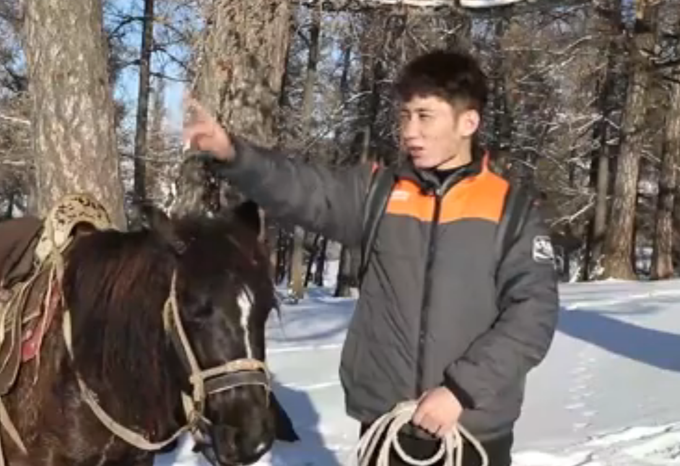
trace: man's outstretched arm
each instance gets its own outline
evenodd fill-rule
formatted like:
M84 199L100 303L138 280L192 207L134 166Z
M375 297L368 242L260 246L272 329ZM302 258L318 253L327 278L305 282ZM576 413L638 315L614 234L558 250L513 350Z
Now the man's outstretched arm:
M334 168L318 163L311 163L256 146L238 137L232 137L235 153L232 160L218 165L218 172L246 196L256 202L271 216L289 223L302 226L305 230L318 232L329 238L350 245L358 244L361 236L361 222L364 200L370 180L371 170L369 166L354 166L343 168Z
M348 245L355 245L360 242L362 213L371 173L370 166L356 166L345 168L333 168L317 163L307 163L269 149L262 148L239 137L231 135L195 101L188 103L193 110L193 119L185 125L184 138L190 148L209 154L216 160L215 166L219 173L247 197L259 204L270 216L291 224L298 225L309 231L318 232L329 238Z

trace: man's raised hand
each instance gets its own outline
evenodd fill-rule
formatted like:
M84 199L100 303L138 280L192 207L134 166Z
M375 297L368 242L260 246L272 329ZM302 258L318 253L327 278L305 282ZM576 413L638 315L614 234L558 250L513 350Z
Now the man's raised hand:
M234 156L234 149L230 138L225 130L212 115L207 112L203 106L190 96L185 95L184 102L183 135L184 149L210 153L217 159L226 161L231 160Z

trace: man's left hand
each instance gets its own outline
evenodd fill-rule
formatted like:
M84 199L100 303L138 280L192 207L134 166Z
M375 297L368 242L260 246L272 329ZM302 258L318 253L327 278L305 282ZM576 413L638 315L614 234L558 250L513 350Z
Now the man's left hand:
M420 399L418 405L412 419L413 424L440 438L450 433L457 424L463 409L461 404L451 391L445 387L439 387L426 392Z

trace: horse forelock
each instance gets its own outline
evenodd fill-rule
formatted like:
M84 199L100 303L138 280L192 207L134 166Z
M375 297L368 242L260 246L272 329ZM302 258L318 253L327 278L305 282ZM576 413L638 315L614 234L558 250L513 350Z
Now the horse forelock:
M198 283L208 283L213 277L230 278L218 284L224 289L229 289L229 293L235 297L236 307L228 309L233 325L241 329L243 350L249 356L258 356L264 351L264 342L255 337L256 330L262 327L270 311L276 307L274 288L269 266L269 259L256 234L246 225L232 218L217 217L213 219L188 219L179 226L180 235L186 238L197 237L196 231L201 231L201 241L189 242L187 252L180 266L186 277L198 277Z
M273 286L270 275L268 258L266 252L254 233L246 226L232 218L224 218L219 216L211 219L190 217L184 219L178 223L178 232L180 236L187 244L186 258L181 260L185 273L189 275L199 275L209 273L231 273L241 285L241 292L247 284L250 288L250 292L262 296L262 292L273 291ZM200 241L195 240L200 237Z

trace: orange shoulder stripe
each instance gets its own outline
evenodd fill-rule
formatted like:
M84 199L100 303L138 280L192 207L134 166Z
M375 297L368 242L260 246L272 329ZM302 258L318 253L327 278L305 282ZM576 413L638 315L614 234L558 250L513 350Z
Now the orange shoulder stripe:
M506 193L509 187L508 182L494 173L485 170L475 178L464 180L447 193L442 203L440 219L440 224L468 218L476 218L496 222L500 221Z
M475 218L498 222L501 216L505 195L509 186L507 181L492 172L485 170L475 177L460 182L447 193L442 202L440 216L440 223L446 223L469 218ZM432 221L435 203L434 196L422 194L418 185L410 180L399 180L395 186L387 206L387 213L394 215L410 216L426 222Z
M434 197L421 194L420 188L414 181L406 179L400 179L394 186L386 208L386 213L394 215L407 216L414 217L422 221L431 221L434 207Z

